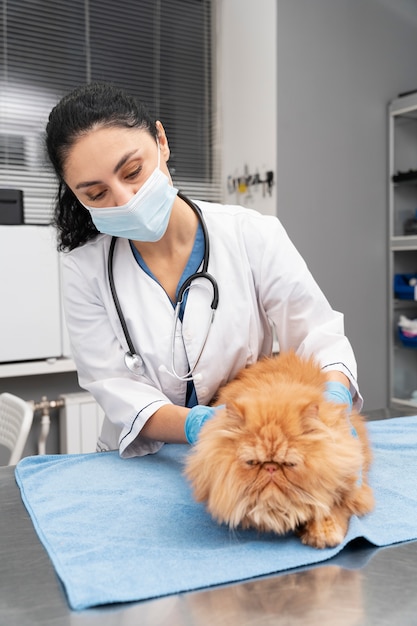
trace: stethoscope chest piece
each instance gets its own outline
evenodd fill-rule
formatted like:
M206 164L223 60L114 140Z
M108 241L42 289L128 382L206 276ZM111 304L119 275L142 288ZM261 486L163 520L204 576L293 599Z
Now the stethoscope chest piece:
M128 370L130 370L133 374L138 375L143 375L145 371L144 364L142 358L138 354L134 353L133 354L129 351L125 353L124 360L126 366Z

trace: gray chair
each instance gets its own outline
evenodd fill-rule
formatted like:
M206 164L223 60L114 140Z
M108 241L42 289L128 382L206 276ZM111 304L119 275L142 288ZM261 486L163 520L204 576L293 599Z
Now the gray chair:
M12 394L4 392L0 396L0 444L10 450L11 454L7 465L16 465L21 458L33 421L33 408L31 404Z

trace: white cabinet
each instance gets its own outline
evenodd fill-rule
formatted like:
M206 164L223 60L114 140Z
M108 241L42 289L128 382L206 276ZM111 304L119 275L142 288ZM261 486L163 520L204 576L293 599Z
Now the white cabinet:
M0 226L0 363L11 363L60 358L67 352L61 302L59 255L56 249L55 233L51 227L43 226L18 225L20 226Z
M413 399L413 392L417 392L417 333L414 339L414 324L417 328L417 289L414 284L417 280L417 245L417 220L413 221L417 216L417 93L392 100L389 109L389 293L389 401L391 406L408 406L417 404L417 399ZM410 321L410 331L402 332ZM394 280L398 286L394 290Z

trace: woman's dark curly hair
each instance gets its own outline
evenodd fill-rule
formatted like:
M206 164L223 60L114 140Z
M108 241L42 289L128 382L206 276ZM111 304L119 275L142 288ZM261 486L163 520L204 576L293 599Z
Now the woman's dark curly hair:
M66 160L72 147L79 137L98 127L142 128L146 130L157 140L157 128L143 104L137 101L122 90L109 83L91 83L77 88L62 98L50 113L46 129L46 145L47 153L57 175L59 184L52 223L58 229L58 247L60 251L71 250L96 237L98 232L92 221L90 214L80 203L65 182L63 172Z

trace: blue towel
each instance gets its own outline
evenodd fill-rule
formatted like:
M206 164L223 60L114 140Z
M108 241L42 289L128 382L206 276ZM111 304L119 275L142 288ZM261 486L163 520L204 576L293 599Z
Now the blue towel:
M16 477L23 500L39 537L45 548L66 591L70 607L77 610L101 604L143 600L233 582L313 564L329 559L355 538L363 537L377 547L417 539L417 416L368 423L374 454L371 481L376 497L376 510L364 518L352 517L345 541L337 548L318 550L304 545L293 535L282 537L248 531L231 531L211 520L202 504L195 503L182 473L184 458L190 448L184 445L166 445L155 455L125 460L120 459L117 452L70 455L35 456L23 459L16 468Z

